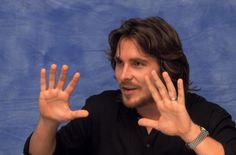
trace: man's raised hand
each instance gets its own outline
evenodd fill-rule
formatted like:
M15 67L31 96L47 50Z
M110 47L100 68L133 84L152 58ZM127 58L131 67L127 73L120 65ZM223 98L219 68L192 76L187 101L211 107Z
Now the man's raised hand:
M183 80L181 79L180 78L177 82L177 88L175 88L168 73L164 72L162 73L163 81L161 79L158 74L154 70L152 73L152 81L147 75L146 78L146 82L149 89L151 93L159 113L158 119L154 120L147 118L143 118L138 121L139 125L154 128L168 135L175 136L185 137L192 128L196 126L192 121L189 115L185 106L185 98Z
M76 86L79 80L80 76L78 72L74 74L73 78L65 88L64 87L65 82L67 77L68 68L67 64L62 66L60 76L58 81L56 84L56 70L57 66L53 63L50 68L49 79L48 85L47 87L46 76L46 69L41 69L40 78L40 86L39 105L39 109L42 120L43 119L49 120L59 124L60 123L72 120L76 118L80 118L87 117L88 115L88 111L84 110L77 110L73 111L70 109L70 105L69 101L70 97Z

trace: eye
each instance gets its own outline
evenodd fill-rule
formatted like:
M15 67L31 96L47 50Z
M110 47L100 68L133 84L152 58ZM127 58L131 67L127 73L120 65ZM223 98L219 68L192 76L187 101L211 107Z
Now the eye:
M114 58L116 66L117 65L123 64L122 63L122 61L118 58Z
M131 64L134 64L132 65L138 67L141 66L145 66L145 64L139 61L135 61Z

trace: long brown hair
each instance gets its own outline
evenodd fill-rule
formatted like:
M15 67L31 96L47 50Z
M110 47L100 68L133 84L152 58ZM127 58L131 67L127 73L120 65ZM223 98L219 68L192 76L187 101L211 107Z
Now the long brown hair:
M114 69L116 65L114 58L116 53L117 47L121 38L130 38L135 39L142 50L146 53L156 58L157 62L160 67L160 72L167 71L169 74L176 88L177 88L177 79L182 78L184 82L184 86L185 92L189 90L189 65L185 55L183 52L182 45L178 35L174 28L168 24L165 20L159 17L149 17L144 19L140 18L132 18L127 20L122 23L120 27L110 32L109 37L109 42L110 48L108 53L112 68Z

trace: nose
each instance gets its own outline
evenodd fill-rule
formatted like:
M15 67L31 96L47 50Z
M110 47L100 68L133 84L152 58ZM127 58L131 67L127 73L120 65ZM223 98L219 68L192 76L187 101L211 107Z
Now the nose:
M121 77L120 77L122 81L125 80L131 80L133 77L131 69L128 65L124 65L122 69L121 70Z

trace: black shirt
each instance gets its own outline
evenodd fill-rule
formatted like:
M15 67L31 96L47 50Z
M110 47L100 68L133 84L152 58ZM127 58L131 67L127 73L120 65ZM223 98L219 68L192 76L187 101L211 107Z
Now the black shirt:
M195 155L194 151L187 148L183 140L176 136L169 136L153 129L149 135L144 127L139 126L138 123L139 116L135 110L125 107L122 102L120 91L106 91L100 94L90 97L83 108L89 110L89 117L81 119L82 118L73 120L65 126L60 129L57 134L57 146L54 154L57 155L131 155ZM235 123L231 120L231 116L223 109L217 105L209 102L196 94L188 93L186 96L186 107L192 120L197 124L207 129L212 137L223 144L226 155L236 155L236 132ZM24 152L27 154L30 136L26 143Z

